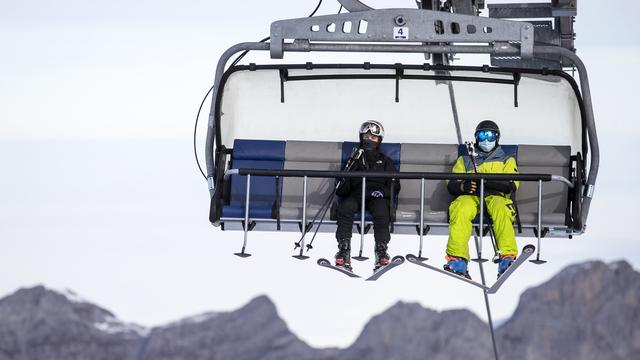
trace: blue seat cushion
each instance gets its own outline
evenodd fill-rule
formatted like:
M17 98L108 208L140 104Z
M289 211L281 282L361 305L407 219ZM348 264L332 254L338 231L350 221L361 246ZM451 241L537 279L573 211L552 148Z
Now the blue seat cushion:
M246 168L267 169L283 169L285 149L285 141L257 140L246 140L236 139L234 145L231 160L231 167L238 169ZM251 176L251 182L249 204L249 218L273 218L272 210L276 200L276 186L275 177L267 176ZM232 175L231 179L230 196L229 204L223 207L222 217L243 218L245 214L246 188L247 176ZM280 193L282 189L282 181L280 181Z
M235 139L233 149L232 160L243 160L266 161L284 161L285 157L285 141L261 140L251 140Z

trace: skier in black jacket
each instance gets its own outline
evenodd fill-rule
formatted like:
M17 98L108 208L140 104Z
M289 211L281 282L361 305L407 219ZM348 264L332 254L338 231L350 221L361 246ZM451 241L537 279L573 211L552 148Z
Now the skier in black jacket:
M389 256L387 252L388 243L390 239L389 225L390 221L390 205L391 197L397 194L400 190L400 182L389 178L366 178L365 207L371 214L373 218L375 244L376 268L389 264ZM362 191L362 178L358 177L341 179L336 194L341 198L337 210L337 227L336 236L338 243L338 252L335 257L337 266L341 266L351 270L350 257L350 247L354 217L355 213L360 210ZM392 160L378 149L384 137L384 128L378 121L370 120L362 124L359 131L360 144L358 150L352 154L349 171L386 172L392 172L396 171ZM394 194L391 194L392 181Z

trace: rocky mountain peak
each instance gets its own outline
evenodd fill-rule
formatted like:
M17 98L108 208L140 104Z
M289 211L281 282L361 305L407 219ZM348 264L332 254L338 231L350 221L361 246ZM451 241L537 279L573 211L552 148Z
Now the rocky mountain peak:
M271 319L279 317L277 311L276 307L270 298L265 295L261 295L253 299L240 309L238 311L244 312L262 317Z
M149 330L119 321L112 313L81 298L73 292L51 290L41 286L19 290L0 300L0 360L27 359L89 359L162 360L227 358L273 360L396 359L421 359L440 360L471 358L478 360L494 359L488 325L468 310L434 311L412 302L398 302L369 321L356 341L347 349L313 349L293 334L279 316L275 304L263 294L232 312L208 312ZM591 261L566 268L544 284L525 291L513 316L495 332L501 358L530 360L537 359L601 360L640 359L640 275L625 261L609 263Z
M21 322L31 322L40 319L65 319L89 323L96 323L103 322L107 319L115 319L115 316L107 310L83 300L73 292L66 290L62 292L55 291L42 286L36 286L31 288L23 288L8 296L0 301L0 316L9 316L4 319L11 319Z
M528 355L526 359L543 358L584 359L623 359L640 358L640 273L634 271L628 263L623 261L606 264L600 261L593 261L567 267L543 285L529 289L522 294L519 305L512 318L501 327L498 332L503 338L501 346Z
M427 309L416 303L398 302L384 312L373 317L367 324L355 343L341 354L340 359L429 359L438 360L464 358L473 353L475 359L490 359L491 351L491 344L487 325L474 314L467 310L454 310L439 312Z

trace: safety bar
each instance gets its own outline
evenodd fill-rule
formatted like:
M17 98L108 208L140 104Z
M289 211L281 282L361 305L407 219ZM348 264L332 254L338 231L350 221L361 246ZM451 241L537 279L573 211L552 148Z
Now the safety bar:
M482 180L523 181L562 182L570 188L574 188L572 182L564 177L550 174L486 174L427 172L363 172L312 170L290 170L242 168L243 169L231 169L226 171L224 177L226 181L231 175L238 175L297 177L322 178L350 178L355 177L378 178L406 179L449 180Z
M411 179L421 180L420 203L420 254L423 246L425 179L438 180L480 180L480 197L484 200L485 190L485 181L492 180L538 181L538 201L537 206L538 210L536 235L537 239L537 254L535 263L544 263L540 259L540 245L543 234L542 228L542 192L543 182L557 181L565 184L572 188L572 183L567 179L561 176L545 174L481 174L471 173L467 174L424 172L364 172L342 171L299 170L250 169L231 169L225 172L225 180L232 175L247 176L244 222L244 239L241 253L236 255L245 256L249 226L250 181L252 176L303 177L302 229L303 235L300 257L304 246L304 236L307 230L306 218L307 196L307 186L308 178L353 177L360 177L363 183L361 196L360 243L359 256L353 259L366 260L362 255L365 229L365 194L367 177L376 178ZM481 201L479 215L480 229L484 228L484 201ZM478 253L479 261L481 261L483 234L481 229L479 236Z

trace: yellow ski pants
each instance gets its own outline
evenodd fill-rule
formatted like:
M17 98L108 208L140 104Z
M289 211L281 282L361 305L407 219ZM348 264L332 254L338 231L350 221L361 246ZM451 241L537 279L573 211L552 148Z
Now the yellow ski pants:
M472 222L477 215L479 210L479 197L472 195L460 195L451 204L449 208L449 237L446 250L447 255L464 258L470 261L469 248L469 239L472 233ZM503 255L517 255L517 247L513 225L515 217L515 208L511 199L500 196L490 195L485 197L487 210L493 221L497 245L502 257ZM485 224L489 221L486 218Z

